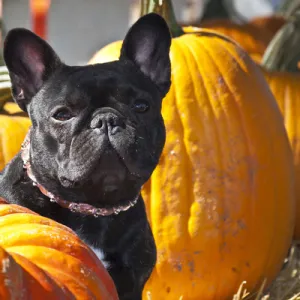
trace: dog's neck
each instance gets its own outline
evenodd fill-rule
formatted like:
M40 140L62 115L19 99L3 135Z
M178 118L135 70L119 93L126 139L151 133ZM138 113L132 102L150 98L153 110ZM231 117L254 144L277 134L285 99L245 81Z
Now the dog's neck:
M54 202L61 206L61 207L66 208L74 212L86 215L92 215L96 217L101 216L109 216L114 214L118 214L121 212L126 211L136 204L139 198L139 194L131 201L129 201L129 204L116 207L106 208L97 208L93 206L86 203L78 203L67 201L56 195L55 195L49 191L38 182L35 176L32 171L30 160L30 135L31 131L30 128L21 147L21 157L23 162L23 166L27 173L27 175L32 182L33 185L39 188L40 192L50 199L51 202Z

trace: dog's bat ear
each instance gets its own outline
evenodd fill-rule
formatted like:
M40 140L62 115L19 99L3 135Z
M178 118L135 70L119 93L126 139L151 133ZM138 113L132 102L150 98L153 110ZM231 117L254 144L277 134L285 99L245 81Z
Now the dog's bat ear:
M34 95L39 91L43 84L49 77L62 63L54 51L48 43L27 29L17 28L10 31L9 32L4 42L4 48L3 53L5 62L9 72L12 84L12 94L14 99L23 110L26 111L26 106Z
M120 60L130 60L147 76L154 82L161 91L164 96L168 91L170 87L170 83L171 71L169 53L171 42L171 35L167 24L163 18L157 14L151 13L140 18L129 30L123 42L123 45L121 51Z

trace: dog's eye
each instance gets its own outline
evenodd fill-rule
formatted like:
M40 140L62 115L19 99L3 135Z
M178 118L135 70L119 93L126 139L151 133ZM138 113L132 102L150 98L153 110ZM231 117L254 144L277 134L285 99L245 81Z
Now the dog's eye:
M147 111L148 111L149 107L149 105L147 101L143 100L136 100L133 105L133 109L137 112L139 113L143 113Z
M72 118L73 116L69 109L65 108L61 108L55 112L52 117L53 118L58 121L66 121Z

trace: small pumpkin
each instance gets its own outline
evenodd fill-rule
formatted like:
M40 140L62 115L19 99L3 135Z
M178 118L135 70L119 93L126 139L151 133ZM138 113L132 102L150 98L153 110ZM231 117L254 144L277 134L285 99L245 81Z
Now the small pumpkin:
M3 199L0 199L0 270L0 299L6 300L15 299L47 300L58 299L94 299L117 300L118 296L113 281L102 264L91 250L69 228L20 206L6 203Z
M160 162L143 191L148 216L158 248L158 262L144 290L144 298L176 300L182 297L191 300L230 299L243 281L247 282L247 290L253 292L259 288L263 280L267 280L266 288L279 271L290 245L294 228L294 179L292 154L280 112L261 71L238 45L224 36L209 30L194 28L184 28L189 34L182 34L182 29L173 30L176 23L171 9L172 1L149 1L152 11L158 12L168 20L173 36L170 54L172 69L172 87L163 102L162 112L167 130L167 140ZM94 55L90 64L118 60L122 42L118 41L106 46Z
M31 124L29 119L19 108L16 104L11 102L4 103L4 108L0 112L0 170L2 170L7 163L20 151L20 147Z

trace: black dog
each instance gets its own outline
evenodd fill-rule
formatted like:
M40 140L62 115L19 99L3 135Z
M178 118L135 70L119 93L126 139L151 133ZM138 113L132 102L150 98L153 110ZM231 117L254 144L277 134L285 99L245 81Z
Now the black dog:
M44 216L51 218L72 228L94 250L107 266L109 272L116 284L120 299L141 300L142 290L154 267L156 260L156 247L146 216L144 204L140 194L141 187L148 180L157 164L165 142L165 130L161 112L162 100L170 88L170 68L169 51L171 40L169 30L164 20L156 14L149 14L138 20L126 35L121 52L120 60L108 63L85 66L68 66L62 63L52 48L44 41L28 30L15 28L8 33L4 47L4 57L11 77L13 97L20 107L27 112L32 122L32 127L20 153L7 165L0 178L0 196L11 202L24 206Z

